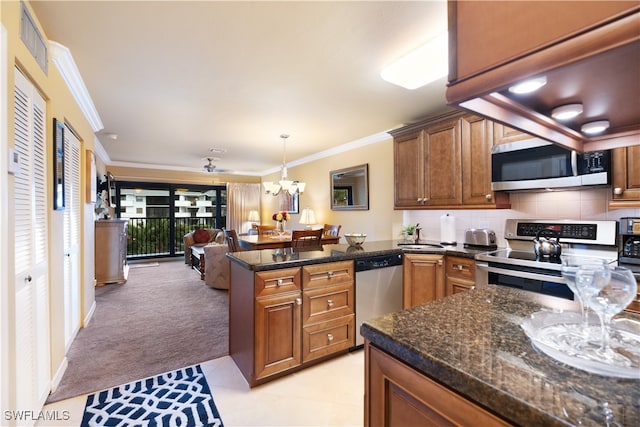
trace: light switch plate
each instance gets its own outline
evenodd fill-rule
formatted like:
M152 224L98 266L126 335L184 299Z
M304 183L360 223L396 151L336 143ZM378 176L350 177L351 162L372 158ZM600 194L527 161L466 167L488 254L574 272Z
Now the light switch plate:
M18 173L20 169L20 156L18 152L16 152L14 148L8 148L8 173L13 174L15 174L14 175Z

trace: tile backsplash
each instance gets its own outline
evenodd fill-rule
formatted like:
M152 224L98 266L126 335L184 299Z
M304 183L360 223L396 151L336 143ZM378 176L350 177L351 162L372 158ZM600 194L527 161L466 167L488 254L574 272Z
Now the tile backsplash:
M565 191L533 192L510 193L511 209L485 210L420 210L403 212L403 224L419 223L422 229L422 239L440 241L440 216L447 214L455 217L457 242L462 243L464 239L464 231L469 228L492 228L496 233L499 246L507 246L504 237L504 219L513 218L593 220L617 220L622 217L640 217L640 208L614 209L609 209L608 205L611 195L611 189L607 187Z

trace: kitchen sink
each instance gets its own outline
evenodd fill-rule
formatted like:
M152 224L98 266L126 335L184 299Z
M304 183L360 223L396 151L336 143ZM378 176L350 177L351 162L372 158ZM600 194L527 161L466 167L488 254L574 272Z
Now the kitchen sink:
M406 243L408 244L403 243L399 243L400 248L404 250L427 250L440 249L444 250L445 248L443 245L435 243L412 243L414 244Z

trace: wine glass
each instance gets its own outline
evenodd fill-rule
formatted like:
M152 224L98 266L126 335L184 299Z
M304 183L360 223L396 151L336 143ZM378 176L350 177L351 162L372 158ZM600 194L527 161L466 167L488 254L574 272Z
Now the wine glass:
M570 255L561 255L562 266L561 271L567 285L574 294L579 303L583 321L583 333L588 339L588 312L590 297L607 283L610 279L610 272L608 260L600 258Z
M588 304L596 313L599 317L601 326L601 342L598 354L605 362L626 365L631 363L626 357L614 351L610 346L610 331L609 329L612 317L622 311L633 300L637 293L637 282L631 270L623 267L612 267L610 270L611 279L603 285L594 281L593 285L595 289L590 295Z

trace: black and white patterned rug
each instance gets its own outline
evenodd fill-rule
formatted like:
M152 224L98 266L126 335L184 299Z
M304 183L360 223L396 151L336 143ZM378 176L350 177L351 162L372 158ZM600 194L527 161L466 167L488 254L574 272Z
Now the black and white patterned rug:
M174 371L136 381L89 395L87 399L81 426L176 426L193 426L222 427L223 423L214 402L207 382L199 364Z

